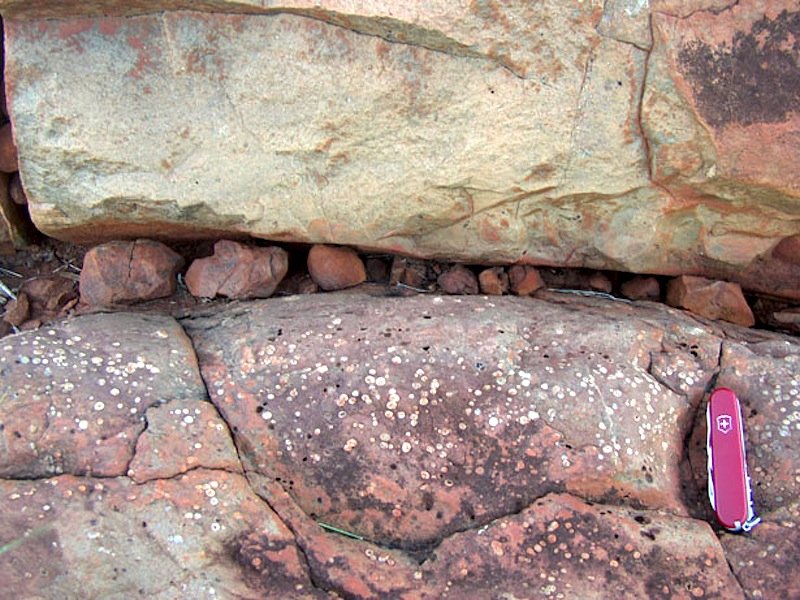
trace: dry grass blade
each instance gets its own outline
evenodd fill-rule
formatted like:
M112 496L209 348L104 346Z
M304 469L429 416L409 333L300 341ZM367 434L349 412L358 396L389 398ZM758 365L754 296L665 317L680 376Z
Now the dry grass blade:
M13 300L16 300L16 296L13 291L9 288L1 281L0 282L0 290L4 294L9 298Z

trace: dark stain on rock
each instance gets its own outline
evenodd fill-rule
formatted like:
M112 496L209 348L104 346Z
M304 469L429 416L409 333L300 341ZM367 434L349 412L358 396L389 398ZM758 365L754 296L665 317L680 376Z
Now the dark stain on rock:
M291 589L297 580L296 576L289 572L281 559L281 554L289 544L283 540L271 540L262 533L254 532L243 532L227 542L224 547L224 551L228 558L239 566L245 582L251 589L260 590Z
M787 120L791 114L800 110L800 70L797 57L800 52L800 13L784 10L774 20L764 17L753 23L750 32L739 31L735 33L731 45L714 46L698 41L691 42L681 49L678 56L681 73L691 82L701 116L713 127L720 128L732 123L747 125L758 123L775 123Z

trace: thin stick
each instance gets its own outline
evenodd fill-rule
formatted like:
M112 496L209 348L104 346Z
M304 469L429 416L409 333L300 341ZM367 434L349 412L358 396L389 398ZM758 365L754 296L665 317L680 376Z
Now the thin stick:
M412 290L422 293L429 293L432 291L430 290L415 287L401 282L398 282L396 285L399 287L401 287Z
M603 292L586 290L555 288L547 288L547 291L562 293L572 294L587 297L598 297L620 302L631 303L631 301L626 299L616 297L610 294Z
M358 540L363 542L364 538L359 535L339 528L329 524L321 521L317 521L317 524L322 528L327 531L339 534L349 538Z
M16 296L13 291L9 288L1 281L0 282L0 291L1 291L12 300L17 300Z
M0 267L0 272L9 276L18 277L16 278L21 278L24 277L20 274L16 272L10 270L3 267Z

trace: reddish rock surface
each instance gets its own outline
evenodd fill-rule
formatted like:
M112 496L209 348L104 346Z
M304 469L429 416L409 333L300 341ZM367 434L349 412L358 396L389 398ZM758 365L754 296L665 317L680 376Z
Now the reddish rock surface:
M474 294L478 294L480 290L478 279L470 269L460 264L456 264L445 271L439 276L437 282L442 291L448 294L459 295L465 294L469 295Z
M228 240L219 240L214 246L214 256L197 259L190 266L185 277L186 286L194 296L212 298L218 295L239 299L254 298L266 298L272 295L288 271L288 252L278 247L260 248Z
M720 370L716 384L735 390L742 404L749 471L751 477L755 510L764 521L748 535L722 534L721 541L732 568L750 598L796 597L799 590L796 579L785 575L800 563L800 510L797 503L800 489L800 348L786 340L755 340L747 345L724 342L720 356ZM689 446L689 454L698 488L704 492L707 488L706 427L703 404L697 418ZM705 518L714 521L710 508L706 505Z
M729 570L722 549L708 525L692 520L604 505L591 505L569 495L557 494L544 497L516 515L491 523L488 527L457 534L445 540L434 552L431 562L422 564L422 585L429 590L430 598L504 597L513 598L537 597L590 598L687 598L710 597L744 598ZM490 577L490 573L504 573L501 580Z
M661 289L658 280L654 277L635 277L621 284L621 292L623 296L633 300L647 300L658 301L661 296Z
M324 290L328 291L344 289L363 283L366 279L366 272L364 264L356 252L352 248L323 245L314 245L309 252L307 266L312 279Z
M17 149L13 139L12 127L9 122L4 125L0 126L0 171L8 173L12 173L18 171L18 162Z
M707 373L698 372L689 346L697 341L696 322L659 310L652 319L677 323L669 333L651 323L613 314L618 303L597 312L577 313L549 302L500 298L493 300L441 297L371 300L355 295L327 295L254 304L241 318L186 320L214 402L233 429L250 467L281 483L305 511L381 544L423 547L439 536L493 519L550 491L571 491L599 501L610 498L684 512L678 461L693 407L679 386L675 392L646 370L658 359L664 372L700 385L711 376L719 351L719 341L694 353L710 362ZM665 345L677 347L675 353L662 353ZM302 322L289 316L303 313Z
M529 266L515 265L509 268L509 274L510 286L513 293L520 296L526 296L545 286L544 282L536 269Z
M228 428L213 405L206 401L192 400L173 400L166 404L151 406L145 414L146 427L137 440L134 457L126 474L139 484L152 479L169 478L196 468L220 469L232 472L241 472L241 467Z
M217 470L198 469L173 479L156 480L139 486L127 478L99 479L63 476L37 481L0 481L0 576L6 593L22 598L99 598L122 597L172 598L294 598L303 599L327 597L310 582L305 562L293 543L293 535L269 507L251 490L243 476Z
M772 249L772 256L784 262L796 265L800 265L800 234L797 235L789 236L783 239Z
M720 319L748 327L752 327L755 323L755 318L742 293L740 286L735 283L711 280L700 277L684 275L670 280L667 285L666 302L672 306L686 309L698 315L712 319Z
M509 278L505 271L502 267L496 267L483 270L479 275L479 281L481 293L489 295L502 295L508 292L509 286Z
M800 581L795 575L800 559L800 536L797 531L800 524L800 505L796 502L785 508L770 514L768 520L757 527L748 535L722 534L721 542L732 569L749 598L800 598Z
M107 597L119 594L154 597L320 598L324 597L425 599L483 597L794 597L798 589L786 574L798 560L798 410L800 346L795 338L696 320L668 307L540 291L535 299L455 297L376 298L352 292L257 301L183 320L195 348L173 319L122 314L85 316L0 341L0 477L0 508L0 579L14 597ZM703 395L710 382L735 388L742 398L757 510L765 521L748 536L714 535L704 489Z
M133 241L114 241L94 247L86 253L80 278L80 290L81 300L88 305L102 307L170 296L175 292L177 285L176 274L183 265L182 257L160 242L141 239Z
M118 313L86 316L38 330L4 338L0 342L0 446L0 476L13 478L40 477L63 473L110 476L124 475L132 457L138 434L145 428L145 413L150 406L176 399L203 399L205 391L190 342L174 319Z
M749 450L748 459L754 484L756 507L761 513L779 509L800 496L800 426L800 350L795 344L767 341L744 346L737 344L723 344L717 385L734 389L742 402L745 422L745 434ZM701 422L695 427L693 444L695 475L701 487L706 488L706 474L703 457L705 446L705 423Z

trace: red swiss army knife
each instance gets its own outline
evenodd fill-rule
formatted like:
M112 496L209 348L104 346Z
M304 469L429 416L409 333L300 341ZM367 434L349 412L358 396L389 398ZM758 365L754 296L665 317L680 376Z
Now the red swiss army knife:
M708 470L708 486L709 498L719 523L731 532L749 531L761 521L754 513L750 481L747 468L743 422L740 403L734 392L727 388L716 388L709 398L706 417L708 429L707 442Z

